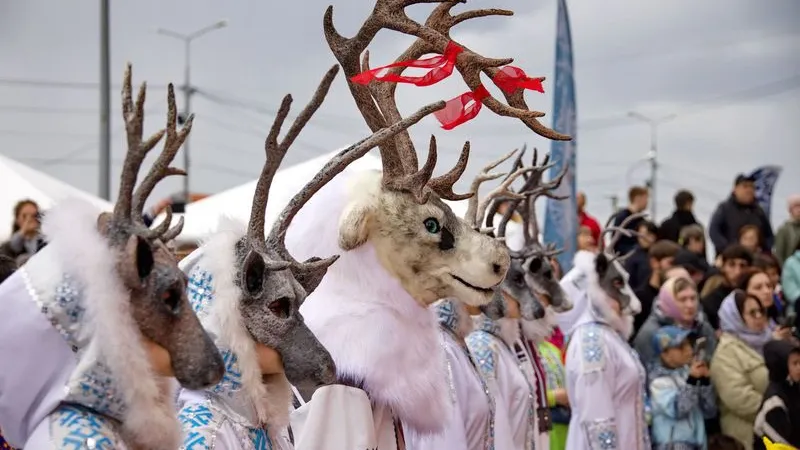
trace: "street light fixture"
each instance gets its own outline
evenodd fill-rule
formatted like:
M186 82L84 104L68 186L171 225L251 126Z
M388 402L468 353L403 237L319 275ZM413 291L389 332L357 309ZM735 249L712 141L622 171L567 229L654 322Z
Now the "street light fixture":
M648 183L650 191L651 220L656 220L657 203L656 190L657 172L658 166L657 159L658 155L657 134L658 126L672 120L677 117L677 114L671 114L657 118L652 118L635 111L628 112L628 117L644 122L650 127L650 133L651 137L650 144L650 149L645 159L650 162L651 172L650 179Z
M184 94L184 105L183 112L177 116L181 125L187 121L191 113L191 98L195 91L191 84L191 45L192 41L215 30L228 26L228 20L220 20L212 24L208 25L188 34L184 34L162 28L157 29L158 34L177 39L184 43L184 81L181 89ZM183 183L183 187L184 201L188 204L190 196L189 169L190 161L189 136L183 144L184 168L187 174L184 178Z

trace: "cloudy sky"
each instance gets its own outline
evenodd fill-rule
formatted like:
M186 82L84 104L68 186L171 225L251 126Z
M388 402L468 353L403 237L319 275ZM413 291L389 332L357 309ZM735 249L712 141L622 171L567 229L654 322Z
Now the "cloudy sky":
M662 218L672 210L671 196L680 187L692 189L698 197L697 214L705 222L718 201L728 194L735 174L769 162L786 168L777 188L773 221L785 220L785 197L800 190L800 4L795 0L771 0L768 4L751 0L603 0L570 0L578 105L578 186L588 193L590 211L603 220L610 212L610 195L624 196L629 184L640 183L648 176L647 164L641 162L649 147L649 127L626 116L632 110L656 118L676 113L675 119L659 127L658 217ZM217 2L209 0L141 0L134 2L112 2L111 27L113 161L116 178L125 149L118 94L125 61L133 62L135 81L149 81L147 128L153 131L164 123L166 82L182 83L183 49L179 41L156 34L159 27L187 34L223 18L230 24L195 41L192 53L192 81L199 91L192 103L197 116L191 140L192 190L213 193L256 178L263 161L263 140L282 95L293 93L297 109L309 98L326 69L335 63L322 35L322 15L330 0ZM97 193L99 41L98 2L60 2L52 0L0 1L0 153L27 163L89 192ZM515 17L482 19L461 26L453 34L456 39L490 57L511 57L531 75L553 76L556 0L481 0L470 4L515 9ZM467 175L476 173L484 163L524 143L546 151L550 144L513 119L498 118L486 109L473 121L447 133L431 117L412 131L422 150L431 132L439 138L440 172L449 169L465 140L472 140L473 155ZM324 105L287 156L289 165L353 142L367 133L340 75ZM451 98L465 91L463 82L455 77L432 88L399 88L401 110L409 112L430 101ZM372 6L367 0L334 0L336 25L345 36L353 34ZM373 66L391 62L410 40L393 32L383 32L371 47ZM550 94L529 93L528 104L548 114L553 105ZM181 188L178 178L159 187L157 195L166 195ZM424 17L427 5L411 9L413 17Z

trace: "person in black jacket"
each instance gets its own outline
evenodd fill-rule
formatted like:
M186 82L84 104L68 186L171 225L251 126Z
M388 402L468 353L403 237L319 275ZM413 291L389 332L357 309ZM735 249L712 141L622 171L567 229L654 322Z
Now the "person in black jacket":
M692 211L695 199L692 193L687 190L679 190L675 195L674 200L676 209L670 217L663 222L659 228L658 238L670 240L678 243L681 231L685 227L691 225L699 224Z
M0 245L0 255L13 259L19 267L30 257L45 247L47 243L41 232L41 219L42 215L40 211L37 203L29 199L18 201L13 210L14 218L12 225L12 234L10 239Z
M719 329L719 325L718 312L724 299L732 292L744 270L753 265L753 256L749 251L739 244L735 244L728 247L721 255L722 262L722 266L719 274L707 279L701 299L701 303L709 323L716 329ZM713 282L715 285L710 289L708 289ZM719 282L711 279L720 279Z
M765 393L763 402L754 424L754 450L767 450L763 441L763 437L767 437L771 442L787 444L796 447L800 447L800 383L800 348L794 342L783 340L775 340L767 343L763 349L765 363L769 371L770 382Z
M629 275L629 285L635 287L641 286L650 278L651 269L648 254L649 250L656 241L658 228L654 223L647 220L645 220L640 223L638 228L637 245L632 255L625 260L625 268Z
M754 178L741 174L736 177L734 189L730 197L726 200L720 203L712 216L709 226L709 235L717 253L720 253L731 244L738 242L740 229L747 225L757 226L761 232L761 246L764 252L770 251L773 245L774 237L770 221L763 210L756 202Z
M626 219L632 215L644 212L648 207L649 193L646 187L634 186L629 189L628 194L629 205L615 213L613 217L613 226L620 226ZM617 254L623 255L633 250L637 244L637 240L636 236L626 236L622 235L616 243L613 249ZM626 229L634 231L638 230L640 224L644 218L639 218L626 224Z
M15 260L6 256L0 255L0 284L12 274L17 268L17 264Z

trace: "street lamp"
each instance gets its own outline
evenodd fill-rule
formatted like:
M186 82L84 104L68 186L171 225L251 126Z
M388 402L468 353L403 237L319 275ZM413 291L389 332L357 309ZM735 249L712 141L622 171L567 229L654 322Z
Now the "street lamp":
M676 113L658 118L651 118L635 111L631 111L627 115L632 118L643 122L649 125L651 138L650 149L646 157L650 163L651 173L649 182L651 209L651 220L656 220L657 203L656 192L656 176L658 167L657 158L658 154L657 137L657 132L658 126L677 117Z
M191 84L190 60L191 54L191 45L192 41L215 30L226 27L228 23L227 20L221 20L188 34L183 34L166 29L158 28L157 33L162 35L180 40L184 43L184 82L181 88L184 94L184 104L183 113L179 115L179 121L183 124L187 120L191 113L191 98L195 91ZM189 169L190 162L189 139L188 136L183 146L184 162L184 169L187 174L184 178L183 183L183 187L184 201L188 204L190 196Z

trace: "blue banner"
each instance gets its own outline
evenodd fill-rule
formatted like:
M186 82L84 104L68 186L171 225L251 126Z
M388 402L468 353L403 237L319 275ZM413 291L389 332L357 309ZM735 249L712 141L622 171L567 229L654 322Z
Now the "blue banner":
M782 170L781 166L770 165L760 167L753 171L749 176L755 180L755 191L756 199L768 218L771 218L770 214L773 191L776 183Z
M576 202L576 143L577 119L571 36L566 0L558 0L554 95L553 110L553 130L573 136L571 141L552 141L551 146L551 160L554 164L549 173L551 179L559 174L566 164L567 172L556 194L568 198L562 201L547 198L543 241L547 243L551 243L563 251L557 258L565 273L571 269L573 259L577 246L578 220Z

